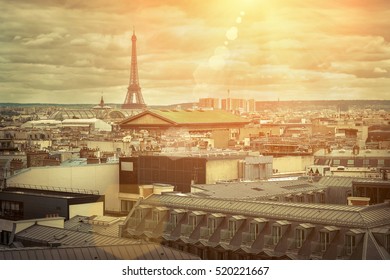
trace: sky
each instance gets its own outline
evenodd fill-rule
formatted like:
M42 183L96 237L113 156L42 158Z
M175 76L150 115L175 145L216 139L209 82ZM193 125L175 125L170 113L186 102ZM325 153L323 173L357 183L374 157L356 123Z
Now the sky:
M205 97L224 98L228 97L271 101L278 100L331 100L370 99L389 100L390 86L390 0L340 0L336 1L312 0L167 0L98 0L90 1L68 0L0 0L0 102L35 103L81 103L98 104L102 95L106 103L123 103L129 82L131 54L131 37L134 27L137 41L138 75L144 101L149 105L164 105L198 101Z

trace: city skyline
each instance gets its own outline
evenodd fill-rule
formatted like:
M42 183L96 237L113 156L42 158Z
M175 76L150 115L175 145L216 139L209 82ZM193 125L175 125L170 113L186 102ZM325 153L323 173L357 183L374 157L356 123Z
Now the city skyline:
M230 97L263 100L332 100L367 99L388 100L388 89L390 85L390 17L390 2L377 0L373 1L343 0L333 4L320 1L232 1L226 2L218 0L206 1L147 1L118 1L112 2L101 0L92 2L66 1L27 1L9 2L0 0L3 9L0 42L0 98L2 102L31 103L98 103L102 94L106 103L123 103L129 81L131 52L131 37L134 26L137 38L139 81L146 104L151 105L192 102L205 97L226 98L230 89Z

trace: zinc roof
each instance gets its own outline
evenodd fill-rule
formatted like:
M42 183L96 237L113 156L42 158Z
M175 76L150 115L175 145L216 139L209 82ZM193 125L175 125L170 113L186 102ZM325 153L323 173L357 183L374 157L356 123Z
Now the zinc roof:
M117 218L102 216L95 217L91 217L79 216L78 215L65 222L64 227L66 229L77 231L98 233L98 234L111 236L115 237L119 237L119 225L123 223L126 217Z
M200 259L197 256L157 244L153 243L149 244L117 245L72 247L50 248L28 248L8 249L0 250L0 260L191 260Z
M352 187L352 182L355 181L362 181L360 178L356 177L333 176L324 176L317 182L321 185L323 185L329 187ZM376 179L371 179L367 178L363 181L370 182L381 182L380 180Z
M210 213L224 213L234 215L238 215L267 218L281 220L296 221L309 223L329 225L351 227L368 228L390 224L390 206L388 203L365 207L345 205L300 203L261 201L234 200L211 198L167 195L154 195L144 200L146 204L157 206L163 206L175 208L184 208L197 211L200 210Z
M195 196L210 197L232 199L249 199L253 200L262 198L271 197L277 195L283 195L287 196L300 193L304 193L315 192L326 188L326 186L321 185L302 180L292 180L288 181L269 181L247 182L228 183L208 184L198 184L193 186L198 190L190 195Z
M116 237L108 236L92 233L70 230L39 225L34 225L16 234L16 239L20 241L24 240L29 241L48 244L53 242L62 244L60 246L82 246L93 245L97 246L104 245L114 245L137 244L137 241L129 239Z

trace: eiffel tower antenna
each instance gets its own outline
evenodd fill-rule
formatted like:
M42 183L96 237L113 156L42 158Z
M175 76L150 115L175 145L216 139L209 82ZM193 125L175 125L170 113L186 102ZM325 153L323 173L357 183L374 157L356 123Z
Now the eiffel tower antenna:
M144 109L147 107L145 103L141 92L141 88L139 84L136 49L136 43L137 39L135 33L135 29L133 25L133 34L131 38L132 42L131 64L130 69L130 76L129 85L127 89L127 92L125 100L122 106L122 109Z

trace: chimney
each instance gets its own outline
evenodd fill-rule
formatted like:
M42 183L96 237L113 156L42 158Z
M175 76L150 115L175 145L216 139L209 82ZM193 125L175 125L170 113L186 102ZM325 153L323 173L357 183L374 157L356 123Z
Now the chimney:
M368 197L352 197L352 196L347 198L348 202L348 205L359 206L368 206L369 204L370 198Z

